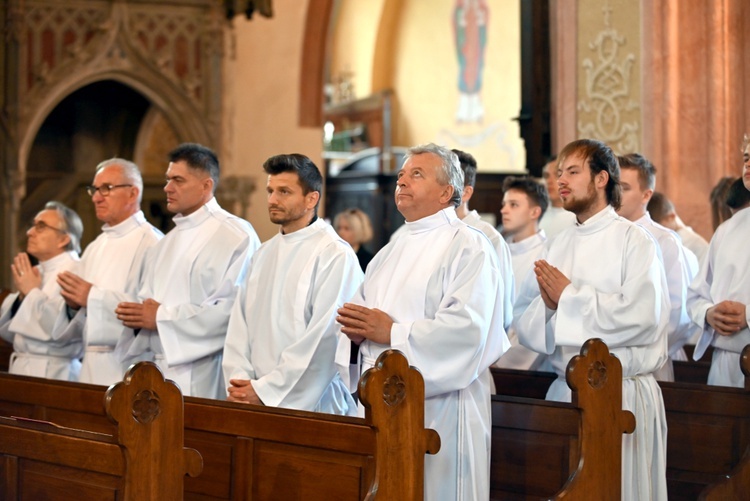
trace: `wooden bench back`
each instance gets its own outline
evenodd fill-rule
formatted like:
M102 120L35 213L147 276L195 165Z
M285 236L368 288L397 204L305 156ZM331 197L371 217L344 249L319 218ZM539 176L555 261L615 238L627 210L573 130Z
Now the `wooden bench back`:
M610 354L605 344L599 338L585 342L580 355L569 362L566 379L573 392L572 404L559 403L524 397L497 395L492 397L493 415L491 481L492 499L536 498L597 500L604 499L619 499L621 494L621 469L622 433L632 433L636 423L631 412L622 410L622 370L619 360ZM527 388L543 397L551 379L543 373L535 373ZM519 376L510 382L496 378L497 389L512 388L516 394L521 393L522 371L511 371Z
M674 383L660 382L665 405L668 428L667 453L667 480L670 499L709 499L713 500L742 499L750 489L750 345L743 350L741 358L741 368L746 377L745 389L731 388L679 382ZM491 369L498 392L507 392L513 395L543 398L547 389L556 376L550 373L501 369ZM559 446L551 451L546 451L536 457L565 457L567 450Z
M114 424L114 433L110 435L61 427L53 423L4 417L0 419L0 445L3 499L13 500L64 499L76 494L91 498L115 498L127 501L181 499L183 495L183 478L185 474L198 475L202 468L201 457L195 450L183 448L182 420L183 410L181 391L170 381L166 381L154 363L142 362L129 370L123 381L113 386L101 395L107 417Z
M376 366L362 378L360 392L370 405L364 419L232 403L191 397L184 398L184 435L186 445L199 451L203 459L203 474L185 479L185 499L269 500L276 499L385 499L422 500L424 454L437 452L440 443L435 431L424 429L424 383L417 370L409 367L404 356L397 351L388 351L379 358ZM0 415L19 415L112 434L113 426L106 418L101 404L105 387L2 374L0 378Z

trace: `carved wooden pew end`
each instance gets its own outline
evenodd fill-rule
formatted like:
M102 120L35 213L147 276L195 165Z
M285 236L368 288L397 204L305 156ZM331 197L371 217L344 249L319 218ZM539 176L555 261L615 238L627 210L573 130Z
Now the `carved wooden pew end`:
M363 375L359 384L359 396L366 410L366 422L375 429L376 437L376 480L366 498L371 499L377 494L377 499L421 499L424 491L424 453L436 454L440 448L440 438L435 430L424 428L424 381L418 370L409 366L405 356L397 350L387 350L378 357L376 364ZM382 479L390 479L387 484L381 483ZM406 392L413 392L409 399ZM391 491L398 488L400 492Z
M141 362L130 367L122 381L110 387L105 394L105 407L109 419L117 425L117 435L127 457L126 486L130 486L130 492L126 489L126 499L168 499L176 492L182 498L184 478L186 474L192 477L199 475L203 467L202 457L196 450L184 447L184 411L183 398L179 388L172 380L166 380L157 366L150 362Z
M600 339L590 339L583 345L579 355L572 358L567 367L566 380L572 391L572 403L552 402L543 399L546 389L556 377L547 373L501 369L492 370L499 393L492 397L493 427L492 434L491 499L526 499L530 498L592 500L621 498L622 434L634 431L635 421L632 412L622 410L622 371L620 362ZM510 390L510 395L501 394L506 389ZM534 397L524 396L527 391Z

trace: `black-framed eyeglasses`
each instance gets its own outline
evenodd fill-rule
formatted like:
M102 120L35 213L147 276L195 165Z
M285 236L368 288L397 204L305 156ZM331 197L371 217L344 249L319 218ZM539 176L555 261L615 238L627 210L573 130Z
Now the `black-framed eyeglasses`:
M34 229L38 232L42 232L47 229L51 229L58 232L62 233L66 233L66 231L62 229L57 228L50 225L41 220L30 223L29 229Z
M92 185L86 187L86 191L92 198L97 191L103 196L108 196L112 190L116 188L127 187L132 187L132 184L120 184L118 185L104 184L98 187Z

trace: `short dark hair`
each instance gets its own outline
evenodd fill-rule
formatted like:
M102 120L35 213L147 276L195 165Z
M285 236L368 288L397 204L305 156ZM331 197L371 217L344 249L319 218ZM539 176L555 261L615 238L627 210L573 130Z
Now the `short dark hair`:
M558 167L564 162L566 158L572 155L581 155L589 164L592 179L600 172L604 171L608 173L609 177L606 189L607 202L615 209L619 209L621 205L622 190L620 183L620 169L617 157L609 146L600 141L592 139L580 139L570 143L563 148L559 155L558 162Z
M647 205L647 211L649 212L650 216L655 222L660 223L672 212L674 211L674 207L671 201L661 192L654 192Z
M549 205L549 196L546 187L534 179L528 176L516 177L510 176L505 178L503 185L503 192L514 190L522 192L526 194L532 204L540 207L541 211L540 218L544 215Z
M745 186L742 177L738 177L729 187L726 194L726 205L732 209L738 210L746 206L750 201L750 191Z
M726 203L726 197L732 183L734 182L735 178L730 176L726 176L721 178L713 188L710 194L710 199L712 211L712 223L714 230L722 223L732 216L730 209Z
M476 182L477 166L476 159L470 154L461 150L455 149L451 149L458 157L461 168L464 174L464 187L474 187Z
M168 156L170 162L175 162L184 161L190 168L207 172L213 181L213 190L215 191L219 182L220 169L217 155L209 148L196 143L183 143L169 153Z
M322 195L323 182L321 173L317 167L310 158L301 154L296 153L292 154L283 154L270 157L264 162L263 167L264 171L270 175L275 175L287 172L291 172L297 174L305 196L311 192L317 192Z
M649 189L654 190L656 185L656 169L652 163L643 156L637 153L631 153L626 155L618 156L618 160L621 169L626 168L634 169L638 172L638 177L641 190Z

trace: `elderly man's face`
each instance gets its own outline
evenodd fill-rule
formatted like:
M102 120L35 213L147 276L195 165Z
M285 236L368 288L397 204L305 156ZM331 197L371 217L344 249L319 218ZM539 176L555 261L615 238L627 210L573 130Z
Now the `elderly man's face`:
M448 206L453 191L451 186L440 182L438 177L441 167L441 158L431 153L422 153L408 158L398 174L397 185L395 192L395 201L398 209L408 222L415 221L433 214Z
M64 252L66 247L71 240L64 229L64 222L62 218L56 210L47 209L42 211L34 218L34 222L27 232L27 252L42 262L52 258Z
M105 197L98 189L91 198L95 208L97 218L108 225L113 226L123 222L138 210L138 188L131 186L125 186L132 184L125 176L121 166L113 165L103 169L96 174L93 183L94 188L108 185L113 187Z

